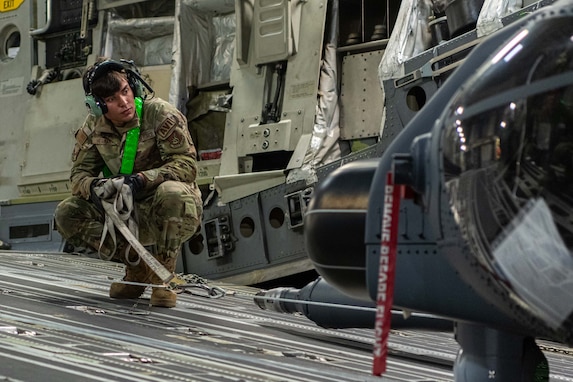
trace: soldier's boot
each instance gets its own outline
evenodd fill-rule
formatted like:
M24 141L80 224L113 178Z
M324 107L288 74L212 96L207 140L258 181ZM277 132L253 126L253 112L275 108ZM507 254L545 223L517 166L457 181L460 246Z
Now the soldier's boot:
M130 299L139 298L144 292L147 286L126 284L124 283L115 282L110 285L109 295L111 298L122 299ZM151 278L154 273L144 261L141 258L139 262L135 267L126 262L125 275L123 278L124 281L143 283L149 283Z
M0 250L9 250L11 249L11 245L1 240L0 241Z
M153 288L151 296L150 303L153 306L160 307L171 308L176 306L176 294L170 290L163 288ZM169 272L173 273L175 270L177 257L165 256L156 256L156 258ZM163 284L163 282L154 272L151 278L151 284Z

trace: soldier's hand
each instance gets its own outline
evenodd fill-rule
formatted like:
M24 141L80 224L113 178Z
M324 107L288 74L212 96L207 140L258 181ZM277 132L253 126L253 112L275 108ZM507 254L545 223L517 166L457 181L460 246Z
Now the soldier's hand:
M130 188L132 193L132 197L135 198L136 194L145 188L145 181L142 175L138 173L138 174L129 175L124 177L124 184L128 185Z
M100 187L105 181L105 179L96 179L91 182L90 187L90 199L98 209L99 210L104 214L104 210L101 201L100 197L96 194L95 189L96 187Z

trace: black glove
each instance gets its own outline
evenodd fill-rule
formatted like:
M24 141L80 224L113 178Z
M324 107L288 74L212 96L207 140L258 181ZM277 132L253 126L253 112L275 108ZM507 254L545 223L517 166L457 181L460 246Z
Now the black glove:
M132 197L135 198L136 194L144 189L145 183L145 182L142 175L139 174L136 174L132 175L124 176L124 184L129 186L131 190L132 194Z
M90 187L90 196L89 198L91 202L93 202L96 207L103 213L104 211L103 206L102 206L100 197L95 194L94 188L102 184L102 179L95 179L91 182Z

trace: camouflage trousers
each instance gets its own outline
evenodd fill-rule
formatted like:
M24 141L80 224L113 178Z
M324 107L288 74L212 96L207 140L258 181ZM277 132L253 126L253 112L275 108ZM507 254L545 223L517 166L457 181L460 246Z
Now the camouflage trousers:
M199 227L202 211L202 203L199 190L185 183L174 181L166 181L158 186L155 192L141 200L136 199L134 206L139 225L139 239L144 246L155 245L157 249L156 256L174 257L178 254L183 243L191 238ZM77 196L71 196L60 202L55 211L55 217L56 227L61 236L74 246L88 246L98 252L103 231L105 218L103 213L90 201ZM101 254L110 255L116 247L108 234L101 246ZM126 245L126 241L119 233L117 248Z

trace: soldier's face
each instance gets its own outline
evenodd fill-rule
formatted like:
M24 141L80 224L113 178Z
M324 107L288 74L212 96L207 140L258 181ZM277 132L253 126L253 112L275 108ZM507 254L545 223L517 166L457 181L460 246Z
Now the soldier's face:
M134 95L126 79L122 79L120 88L121 89L114 94L104 99L108 109L107 113L105 113L105 117L109 119L115 126L121 127L134 118L135 110Z

